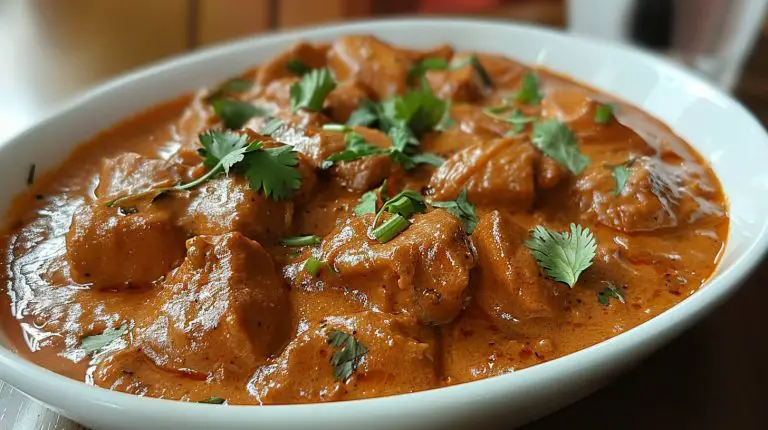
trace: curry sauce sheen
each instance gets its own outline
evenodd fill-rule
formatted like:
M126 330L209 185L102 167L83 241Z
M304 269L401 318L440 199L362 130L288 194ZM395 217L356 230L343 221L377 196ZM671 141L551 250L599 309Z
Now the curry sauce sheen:
M225 97L258 107L231 135L262 143L262 151L290 146L302 181L288 198L278 200L255 188L240 170L218 174L189 189L142 197L111 206L106 203L129 195L197 180L213 168L200 155L200 133L225 129L213 106L214 90L206 90L155 106L83 143L54 171L39 174L29 189L14 200L2 239L4 283L3 328L17 352L37 364L86 383L139 395L191 401L219 397L232 404L287 404L379 397L446 386L513 372L578 351L635 327L694 294L714 271L728 232L727 205L714 172L690 146L661 123L636 108L546 70L534 70L497 54L457 52L447 45L423 52L391 46L369 36L346 36L328 45L299 42L267 63L238 77L247 84ZM347 123L363 105L389 101L415 90L449 102L439 125L415 132L411 148L441 157L444 162L409 166L392 157L393 137L380 122L343 128L322 126ZM525 244L535 226L567 232L571 222L590 229L597 244L596 256L572 288L548 275ZM401 190L414 190L426 199L425 209L411 214L404 229L384 242L370 237L375 214L354 212L363 194L374 191L375 210ZM577 174L532 144L534 124L550 120L566 127L576 139L578 151L590 161ZM327 68L336 84L319 109L292 109L291 92L308 70ZM475 208L474 231L455 214L428 203L463 197ZM370 154L353 160L327 161L347 149L350 132L360 137ZM285 247L281 239L312 234L321 240L308 246ZM108 337L94 349L84 347L99 335ZM427 59L439 65L419 71ZM385 211L378 224L396 216Z

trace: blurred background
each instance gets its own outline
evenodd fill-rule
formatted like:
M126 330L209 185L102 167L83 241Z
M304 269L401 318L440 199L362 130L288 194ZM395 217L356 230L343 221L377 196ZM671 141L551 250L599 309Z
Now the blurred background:
M763 21L766 0L0 0L0 56L5 59L0 70L0 139L14 134L31 124L58 103L89 87L116 75L165 58L230 40L266 32L361 18L383 18L400 15L456 16L530 22L617 41L623 41L659 51L699 70L726 90L733 90L755 111L768 120L768 109L760 105L767 95L768 83L761 78L768 67L768 60L761 66L759 52L768 51L768 44L761 43L768 33ZM757 51L750 56L756 40ZM745 62L749 65L741 75Z
M109 78L162 59L223 42L267 32L341 21L409 15L452 16L527 22L644 47L690 67L726 91L730 91L768 125L768 24L765 20L766 0L0 0L0 142L28 127L61 102ZM762 341L768 318L763 306L768 300L768 266L758 271L727 305L619 380L588 398L531 425L529 429L567 428L768 428L765 388L768 383L768 343ZM72 430L78 426L26 397L0 381L0 429L23 429Z

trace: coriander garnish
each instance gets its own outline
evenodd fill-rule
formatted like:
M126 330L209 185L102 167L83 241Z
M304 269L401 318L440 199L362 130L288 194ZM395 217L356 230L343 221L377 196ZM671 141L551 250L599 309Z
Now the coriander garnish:
M286 124L279 119L273 117L269 117L264 123L259 133L267 136L271 136L275 133Z
M221 405L222 404L226 402L227 401L223 398L215 396L211 396L211 397L198 401L198 403L211 404Z
M371 234L375 240L381 243L386 243L403 231L409 227L409 223L407 219L400 215L396 214L392 216L379 226L371 230Z
M338 381L346 382L357 369L362 359L368 352L367 347L353 336L338 330L332 330L328 332L327 343L332 347L337 349L332 355L330 359L330 363L333 367L333 373Z
M412 82L416 79L424 76L428 70L446 70L449 66L448 62L442 58L427 58L414 63L411 67L408 73L408 82Z
M353 161L370 156L384 154L386 150L371 144L365 140L363 136L358 133L353 131L345 132L345 145L346 149L340 152L333 154L326 159L323 168L329 168L334 162L343 161Z
M438 208L443 208L461 220L467 234L472 234L479 220L476 214L474 205L467 200L467 189L463 188L459 193L455 201L435 201L431 203L432 206Z
M525 242L525 246L531 250L532 254L549 277L557 281L565 283L572 288L578 280L579 275L591 265L596 253L596 242L593 235L589 229L572 223L570 227L570 232L559 232L548 229L540 225L535 227L532 231L532 238Z
M597 298L598 302L602 305L608 305L611 298L618 300L619 302L623 304L625 303L625 299L621 291L614 283L610 282L603 282L607 285L603 290L597 293Z
M594 121L597 124L606 125L610 123L613 117L615 105L611 103L605 104L600 104L596 107Z
M422 196L414 191L406 190L399 193L389 200L384 203L377 213L369 232L372 238L382 243L386 243L409 226L408 218L417 213L423 213L426 209L426 204ZM384 222L381 226L377 227L378 221L385 211L394 215Z
M318 276L321 269L325 267L328 271L335 274L336 273L333 269L330 264L313 256L309 256L301 268L312 276Z
M298 59L290 59L286 64L286 68L291 72L299 76L305 75L310 69L304 62Z
M619 196L625 187L631 173L629 170L636 160L633 158L631 158L626 161L618 165L604 164L604 168L609 168L612 170L612 174L615 184L615 188L613 192L614 196Z
M151 189L135 194L121 197L107 201L104 205L111 207L133 199L149 196L156 197L164 193L191 189L222 173L229 174L230 169L234 169L245 176L254 191L262 191L265 196L277 200L290 198L295 190L301 186L301 175L296 168L298 161L297 153L289 146L270 148L262 148L261 142L247 140L247 136L229 132L209 131L199 136L202 147L198 152L204 157L203 164L211 170L194 181L169 187Z
M290 247L302 247L316 245L321 243L321 239L315 235L307 235L303 236L299 236L284 238L279 241L283 246Z
M385 179L381 185L381 186L373 190L368 191L361 196L358 204L353 210L354 214L358 216L362 216L369 213L374 215L376 212L376 208L379 198L386 200L387 181Z
M428 164L437 167L441 166L445 160L440 157L432 153L424 152L418 153L417 150L419 143L406 127L399 125L390 129L389 134L392 141L392 146L388 151L391 159L401 165L407 170L411 170L419 164Z
M547 156L553 159L563 166L567 168L573 173L578 175L589 165L590 159L581 153L579 147L577 139L575 135L566 124L556 119L550 119L543 122L538 122L534 123L533 132L531 142Z
M205 99L205 103L210 103L216 100L233 94L245 92L252 88L254 81L237 78L231 79L224 82L211 92Z
M528 104L539 104L543 98L543 96L540 91L539 79L536 73L531 71L524 75L521 88L515 95L515 100L521 103Z
M127 324L123 323L119 328L107 328L102 334L87 336L82 339L81 342L80 348L84 350L86 354L92 354L102 349L127 333L129 328Z
M336 83L332 77L330 71L326 68L314 69L305 74L300 81L292 85L290 89L290 105L293 112L303 109L318 112L322 110L324 101L328 94L336 88Z
M225 127L229 129L239 129L253 117L265 116L268 112L264 109L247 102L237 100L225 99L218 99L212 103L215 114L221 119Z

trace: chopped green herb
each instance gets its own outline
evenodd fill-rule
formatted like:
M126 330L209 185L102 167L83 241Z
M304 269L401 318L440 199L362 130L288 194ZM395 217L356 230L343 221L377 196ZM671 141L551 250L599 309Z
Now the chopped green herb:
M29 168L26 182L28 186L29 186L33 185L35 180L36 166L35 164L31 164Z
M102 334L87 336L82 339L80 348L84 350L86 354L92 354L104 348L128 332L129 326L124 323L118 328L107 328Z
M372 230L371 233L374 239L381 243L385 243L391 240L401 232L408 228L409 222L407 219L400 215L394 214L388 220Z
M356 216L362 216L366 214L376 214L376 208L380 195L382 200L386 200L386 191L387 183L385 179L381 186L376 189L368 191L361 196L358 205L352 210Z
M534 123L533 130L532 143L538 148L547 156L553 159L563 166L567 168L573 173L578 175L589 165L590 159L581 153L579 147L576 136L567 125L560 121L555 119L550 119L543 122L538 122Z
M339 330L331 330L328 334L327 343L332 347L338 350L331 355L330 363L333 367L334 375L338 381L346 382L357 369L362 359L368 352L368 348L352 336Z
M231 129L239 129L253 117L264 116L268 114L266 110L247 102L237 100L223 99L218 99L212 103L215 114L221 119L226 128Z
M369 100L363 100L360 105L350 116L346 124L349 126L373 126L378 122L381 115L381 109L379 105Z
M509 123L512 126L507 134L508 137L517 135L523 132L527 124L536 121L536 118L531 116L526 116L523 112L518 109L514 109L507 115L502 115L502 113L513 107L506 102L504 104L490 107L484 109L483 112L487 115L495 119Z
M475 211L475 206L468 201L466 187L460 191L455 201L438 201L430 203L433 207L442 208L446 210L461 220L465 230L468 234L472 234L475 229L479 219Z
M570 232L559 232L550 230L540 225L532 231L532 238L526 241L525 245L532 251L533 256L549 277L557 281L562 282L573 288L580 274L590 266L596 254L596 241L589 229L572 223L570 227Z
M274 200L282 200L292 197L294 191L300 187L302 176L296 168L298 164L298 153L289 145L249 152L245 161L244 175L248 180L251 188L256 191L261 190L266 197L270 197Z
M286 64L286 68L291 72L297 75L302 76L307 73L310 69L304 62L298 59L290 59Z
M443 116L439 123L435 126L435 130L443 132L449 129L456 126L456 122L451 116L451 112L452 102L449 100L446 105L445 111Z
M211 170L194 181L169 187L156 188L107 201L104 205L111 207L132 199L148 196L156 197L167 192L188 190L197 186L223 172L227 175L232 168L245 176L254 191L262 191L265 196L277 201L291 197L294 190L301 186L301 175L296 168L298 164L298 156L291 146L284 146L264 149L259 141L248 142L247 136L229 132L209 131L200 135L201 148L198 153L204 158L203 164Z
M336 132L340 132L345 133L350 131L351 129L347 125L343 124L326 124L322 126L323 131Z
M428 70L446 70L449 65L445 59L439 58L427 58L413 64L408 73L408 82L412 82L416 79L422 78Z
M615 105L611 103L606 104L600 104L596 107L594 121L597 124L606 125L610 123L613 117L613 114L615 109Z
M476 55L473 54L455 62L450 67L453 71L464 67L468 65L471 65L477 75L480 79L483 85L487 88L493 88L493 81L489 74Z
M303 270L310 274L312 276L317 276L322 268L327 265L327 263L311 255L305 262L303 266Z
M296 111L302 109L318 112L322 110L325 99L330 92L335 89L336 83L333 79L330 72L326 67L321 69L314 69L304 75L300 81L292 85L290 89L290 102L292 111Z
M325 160L328 164L323 165L324 168L330 167L334 162L345 161L354 161L368 156L384 154L387 151L383 149L371 144L365 140L363 136L356 132L351 131L345 134L345 150L331 155Z
M408 91L405 95L384 101L381 106L384 120L379 116L379 128L388 132L391 127L399 124L408 127L414 136L419 137L425 133L432 130L442 119L446 110L447 104L444 100L438 99L431 91L424 89Z
M221 405L221 404L225 403L226 400L220 397L215 396L211 396L211 397L198 401L198 403L211 404Z
M277 132L281 128L286 124L279 119L272 117L266 120L263 125L259 133L264 135L271 136Z
M321 243L321 239L315 235L307 235L305 236L298 236L281 239L280 242L283 246L290 247L302 247L316 245Z
M526 104L536 104L540 103L543 97L540 91L539 79L536 73L532 72L528 72L523 77L521 89L516 93L515 97L516 101Z
M393 197L384 203L378 212L374 220L372 228L375 228L380 217L384 211L400 215L407 218L416 213L423 213L426 209L426 204L423 197L417 192L410 190L404 190Z
M618 300L619 302L623 304L625 303L625 299L620 289L614 284L610 282L606 282L607 286L601 291L597 293L597 298L598 302L602 305L608 305L611 298Z
M618 165L604 164L604 167L612 169L612 174L615 184L615 188L613 193L615 196L619 196L623 190L631 174L630 170L629 170L636 160L633 158L631 158L626 161Z
M205 99L205 103L210 103L218 99L234 94L245 92L252 88L254 83L250 80L235 78L236 79L231 79L224 82L212 91L210 93Z
M392 141L392 146L388 151L392 160L400 164L407 170L413 169L417 164L429 164L437 167L441 166L444 161L441 157L431 153L416 153L419 144L418 140L413 136L408 128L402 125L398 125L390 128L389 135Z

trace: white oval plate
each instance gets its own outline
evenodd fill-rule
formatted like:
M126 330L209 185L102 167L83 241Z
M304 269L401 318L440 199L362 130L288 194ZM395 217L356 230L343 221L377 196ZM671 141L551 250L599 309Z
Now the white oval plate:
M689 142L712 164L730 201L731 229L726 251L715 276L701 290L667 312L634 329L585 350L525 370L472 383L394 397L324 404L271 406L218 406L144 398L88 386L27 362L5 348L0 348L0 377L67 416L91 427L117 429L183 428L187 429L246 428L294 429L309 426L315 429L441 428L463 425L511 427L557 409L599 387L609 378L671 339L726 299L761 260L767 248L768 180L768 135L748 111L736 101L693 74L652 55L621 46L530 26L463 20L410 19L352 23L264 36L213 48L171 60L115 80L89 92L19 136L0 145L0 210L5 211L13 196L23 190L28 166L33 163L43 170L55 167L77 144L118 121L159 102L217 82L277 54L295 40L329 41L343 34L370 33L395 44L413 47L428 47L447 42L458 48L501 53L529 64L542 65L624 99L659 117Z

